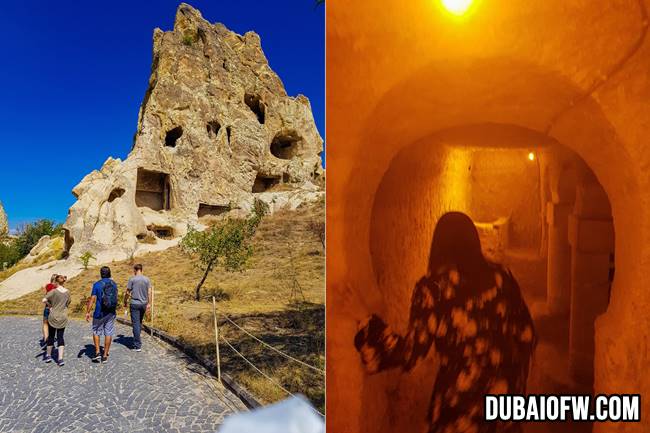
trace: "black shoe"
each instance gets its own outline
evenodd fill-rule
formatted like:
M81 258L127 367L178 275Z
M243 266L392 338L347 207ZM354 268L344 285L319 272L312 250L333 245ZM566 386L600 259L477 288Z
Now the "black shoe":
M57 363L59 367L61 367L65 365L64 360L62 359L57 362Z
M108 355L107 355L103 357L102 356L101 361L103 363L107 363L108 361Z
M98 353L92 358L92 362L99 363L101 360L101 355Z

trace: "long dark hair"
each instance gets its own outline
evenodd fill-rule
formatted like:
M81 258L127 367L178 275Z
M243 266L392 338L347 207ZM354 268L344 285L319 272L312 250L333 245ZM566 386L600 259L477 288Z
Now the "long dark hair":
M471 218L462 212L447 212L439 218L434 231L429 260L429 274L435 276L441 269L451 266L456 267L463 278L477 288L483 288L487 285L493 284L494 278L493 268L483 255L478 232Z

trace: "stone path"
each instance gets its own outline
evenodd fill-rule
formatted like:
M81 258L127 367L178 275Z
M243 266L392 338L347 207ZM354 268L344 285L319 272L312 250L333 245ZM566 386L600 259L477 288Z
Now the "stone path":
M94 352L89 323L71 320L65 334L66 344L65 367L44 363L38 343L40 332L40 318L0 317L0 432L80 432L93 431L118 432L215 432L225 416L246 408L238 398L218 385L208 372L188 359L180 352L148 336L143 337L143 351L138 353L126 347L131 343L131 328L121 325L117 325L117 336L111 348L110 362L103 364L93 364L88 356Z

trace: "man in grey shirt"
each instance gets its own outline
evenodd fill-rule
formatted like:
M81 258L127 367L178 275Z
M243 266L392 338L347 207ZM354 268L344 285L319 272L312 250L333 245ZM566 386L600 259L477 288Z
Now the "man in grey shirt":
M133 349L139 352L142 346L140 335L145 314L149 311L150 307L151 293L151 283L148 277L144 276L142 272L142 265L137 263L134 267L134 276L129 279L127 285L126 294L124 298L124 307L126 310L130 298L130 312L133 330L134 342Z

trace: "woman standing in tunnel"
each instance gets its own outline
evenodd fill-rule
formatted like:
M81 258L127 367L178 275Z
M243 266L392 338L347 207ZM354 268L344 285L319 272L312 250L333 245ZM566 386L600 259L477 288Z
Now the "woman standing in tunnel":
M377 315L370 316L355 336L354 342L367 371L372 374L391 368L401 368L408 372L425 356L434 342L440 363L429 407L428 419L429 433L487 433L501 431L520 432L520 424L503 424L484 421L484 399L486 394L524 394L530 362L536 341L532 319L517 283L510 271L500 265L488 262L483 256L477 230L468 215L451 211L441 217L434 232L427 274L417 283L412 296L408 330L406 335L398 335Z

